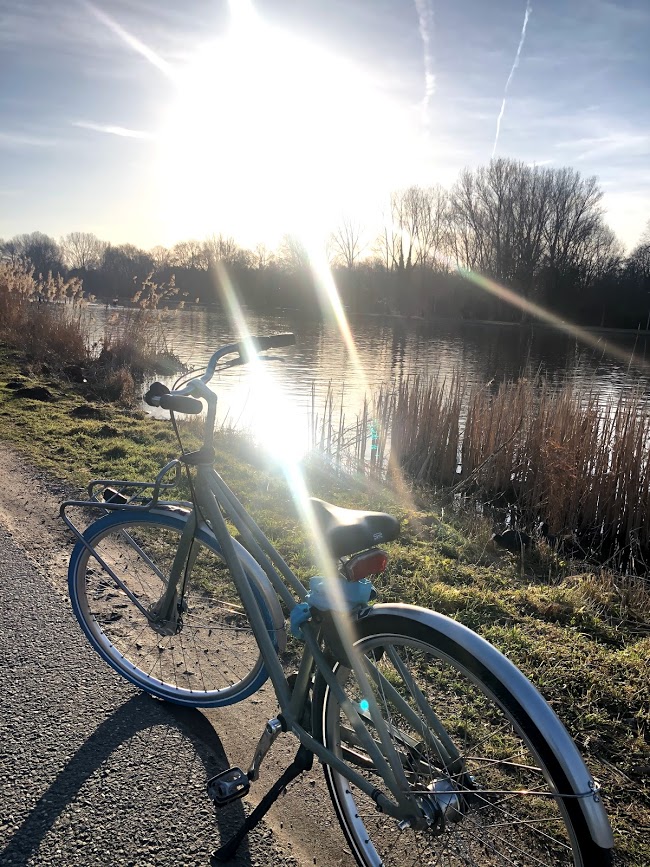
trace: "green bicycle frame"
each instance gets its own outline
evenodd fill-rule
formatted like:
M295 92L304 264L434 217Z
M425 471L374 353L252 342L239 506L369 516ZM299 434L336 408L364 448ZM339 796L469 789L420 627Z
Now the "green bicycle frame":
M404 818L418 812L408 785L402 764L377 704L360 656L345 629L339 630L346 653L353 663L352 671L369 706L367 714L371 719L380 744L372 737L359 712L347 696L320 646L318 625L308 622L302 626L305 648L294 688L290 689L258 603L236 554L224 514L236 527L253 556L263 568L276 591L290 612L297 603L287 584L301 601L305 598L306 590L212 465L203 461L196 465L195 490L198 510L210 523L250 622L263 660L277 696L283 718L302 744L351 782L374 799L382 811L397 818ZM395 800L389 799L338 756L319 742L301 724L301 712L306 700L314 664L335 696L354 731ZM406 717L453 770L459 759L458 753L423 697L415 696L433 732L374 666L366 659L372 680L380 684L399 713ZM173 565L169 583L162 598L169 604L183 580L195 530L195 519L192 515L184 529Z

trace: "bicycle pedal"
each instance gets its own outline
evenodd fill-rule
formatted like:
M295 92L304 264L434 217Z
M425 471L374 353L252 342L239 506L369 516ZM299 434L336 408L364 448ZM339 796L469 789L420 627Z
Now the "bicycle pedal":
M129 498L115 488L109 487L105 487L102 494L104 501L121 505L129 503Z
M212 777L207 783L208 795L217 807L222 807L231 802L237 800L246 796L250 789L250 782L246 773L238 767L232 767Z

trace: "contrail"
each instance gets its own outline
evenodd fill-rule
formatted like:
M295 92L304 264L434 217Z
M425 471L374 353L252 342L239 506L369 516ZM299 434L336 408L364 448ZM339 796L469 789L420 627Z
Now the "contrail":
M513 64L506 82L501 108L498 117L497 121L495 138L492 153L492 157L494 157L498 141L501 121L504 113L506 102L506 96L516 68L518 67L520 56L525 39L526 31L529 18L532 11L532 6L529 0L527 0L526 9L519 43Z
M425 93L422 103L423 114L427 112L430 100L435 91L435 76L433 70L432 36L434 23L434 15L432 6L430 0L415 0L415 4L418 17L418 23L420 36L423 44L424 52Z
M121 39L133 50L142 56L165 75L169 78L174 79L172 66L161 57L152 49L136 37L119 25L116 21L103 11L86 0L84 4L94 16L116 35Z

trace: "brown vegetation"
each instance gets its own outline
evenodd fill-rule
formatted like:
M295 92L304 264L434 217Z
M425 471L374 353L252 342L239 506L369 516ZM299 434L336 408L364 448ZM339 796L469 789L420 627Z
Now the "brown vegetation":
M523 380L470 390L456 379L451 383L417 379L395 393L389 421L394 462L418 482L461 488L491 499L498 498L514 507L521 521L531 526L540 521L548 522L552 540L575 539L574 548L637 571L646 571L650 542L650 526L646 518L650 511L650 418L637 392L607 397L566 387L558 391L545 382Z
M31 359L37 362L53 363L62 359L69 363L83 363L89 352L78 303L82 292L81 283L78 279L65 280L61 277L49 275L46 279L35 279L32 269L18 263L0 262L0 336L4 342L21 350Z
M543 522L546 526L540 538L561 556L578 557L639 574L650 571L650 416L639 392L620 392L609 397L568 387L557 389L546 382L524 379L495 386L472 387L457 375L451 379L416 377L393 389L384 387L351 424L337 407L330 389L323 414L312 413L312 445L346 470L404 475L412 483L500 506L521 526L534 530Z
M33 269L19 261L0 262L0 342L16 350L26 362L77 382L86 396L129 404L135 400L136 391L135 382L147 372L162 370L169 373L178 368L178 361L168 348L156 307L158 299L176 290L173 286L160 287L150 281L145 281L134 301L140 306L115 316L98 345L92 345L90 324L84 310L81 281L75 277L65 281L61 276L35 277Z

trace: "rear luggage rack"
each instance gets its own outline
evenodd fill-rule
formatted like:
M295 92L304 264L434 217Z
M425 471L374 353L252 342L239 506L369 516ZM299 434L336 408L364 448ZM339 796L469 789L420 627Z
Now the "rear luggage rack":
M82 533L67 513L67 509L97 509L105 513L116 510L135 512L149 511L155 508L180 509L191 509L192 505L189 501L175 500L171 501L159 499L161 492L177 487L182 480L183 464L175 458L162 468L153 482L145 482L129 480L93 480L88 484L88 500L65 500L60 507L60 516L77 538L85 544ZM173 471L175 476L169 481L163 481Z

